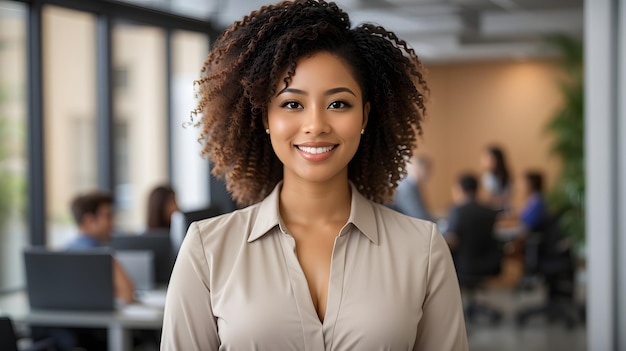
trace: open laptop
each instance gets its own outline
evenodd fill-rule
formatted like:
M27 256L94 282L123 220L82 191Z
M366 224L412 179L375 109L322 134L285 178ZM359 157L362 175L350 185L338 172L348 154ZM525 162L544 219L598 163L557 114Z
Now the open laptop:
M99 249L84 251L49 251L44 248L26 248L24 253L27 288L29 302L31 309L69 310L109 311L115 308L112 267L112 257L110 251Z
M145 250L153 253L153 258L154 276L156 284L168 284L174 262L174 258L172 252L172 246L168 230L163 231L147 232L141 235L115 235L111 237L110 244L111 248L116 251L137 250Z
M147 250L116 250L114 256L133 282L136 291L142 291L153 290L155 287L154 262L154 252Z

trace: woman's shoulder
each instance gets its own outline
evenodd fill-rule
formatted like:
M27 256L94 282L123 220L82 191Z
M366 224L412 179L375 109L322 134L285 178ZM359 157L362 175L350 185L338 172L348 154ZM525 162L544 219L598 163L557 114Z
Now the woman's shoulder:
M243 239L244 237L246 239L255 221L260 204L255 204L250 206L224 214L202 220L192 223L192 226L196 226L198 235L200 235L203 240L209 239L214 240L226 236Z
M378 218L382 225L387 231L391 231L395 233L407 233L408 235L422 239L426 239L430 240L431 235L438 230L437 229L435 223L427 220L420 219L406 215L381 204L372 203L373 206Z

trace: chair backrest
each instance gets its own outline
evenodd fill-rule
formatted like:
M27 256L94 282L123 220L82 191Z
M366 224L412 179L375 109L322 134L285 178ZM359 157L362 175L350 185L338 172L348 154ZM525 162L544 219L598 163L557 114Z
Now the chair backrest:
M0 317L0 350L7 351L18 351L17 344L17 339L11 320L7 317Z
M574 267L571 247L569 238L563 230L560 223L562 214L558 213L549 217L540 235L538 242L538 262L537 269L540 273L547 274L557 274L570 271L573 271Z
M497 216L497 212L491 209L476 203L468 203L458 209L455 228L451 230L459 236L459 244L455 256L455 262L458 275L473 276L479 277L496 275L500 272L502 255L501 246L495 237L494 232L494 228Z
M49 251L44 248L26 248L24 253L27 288L30 307L36 309L85 310L113 310L115 306L113 285L112 258L110 251L99 249L80 251Z

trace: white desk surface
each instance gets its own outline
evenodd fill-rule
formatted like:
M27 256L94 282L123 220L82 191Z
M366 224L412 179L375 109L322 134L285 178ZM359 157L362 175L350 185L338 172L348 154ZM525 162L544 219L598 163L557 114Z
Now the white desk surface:
M122 351L131 350L129 331L133 329L160 329L162 325L163 313L163 307L160 301L165 292L161 291L147 294L146 303L135 303L119 307L114 311L109 312L91 311L37 310L31 310L28 303L28 297L24 291L0 295L0 314L9 316L14 322L32 325L66 327L96 327L108 329L109 350Z

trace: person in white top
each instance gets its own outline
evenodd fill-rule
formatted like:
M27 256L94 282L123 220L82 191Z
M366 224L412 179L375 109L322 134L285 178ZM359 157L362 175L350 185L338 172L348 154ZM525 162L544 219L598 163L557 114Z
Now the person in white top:
M495 145L491 145L486 147L481 155L480 163L484 171L482 178L482 184L487 194L487 203L496 210L504 212L505 215L510 215L511 207L510 201L511 197L511 175L506 160L505 153L501 147Z
M298 0L262 7L228 29L215 43L197 82L200 101L196 111L205 141L204 151L214 163L213 175L224 178L234 199L246 208L191 224L174 267L166 299L161 350L467 350L467 339L458 283L449 251L433 223L405 216L382 205L390 200L413 152L425 110L424 95L427 91L421 62L405 42L383 28L366 23L352 29L348 15L331 2Z

